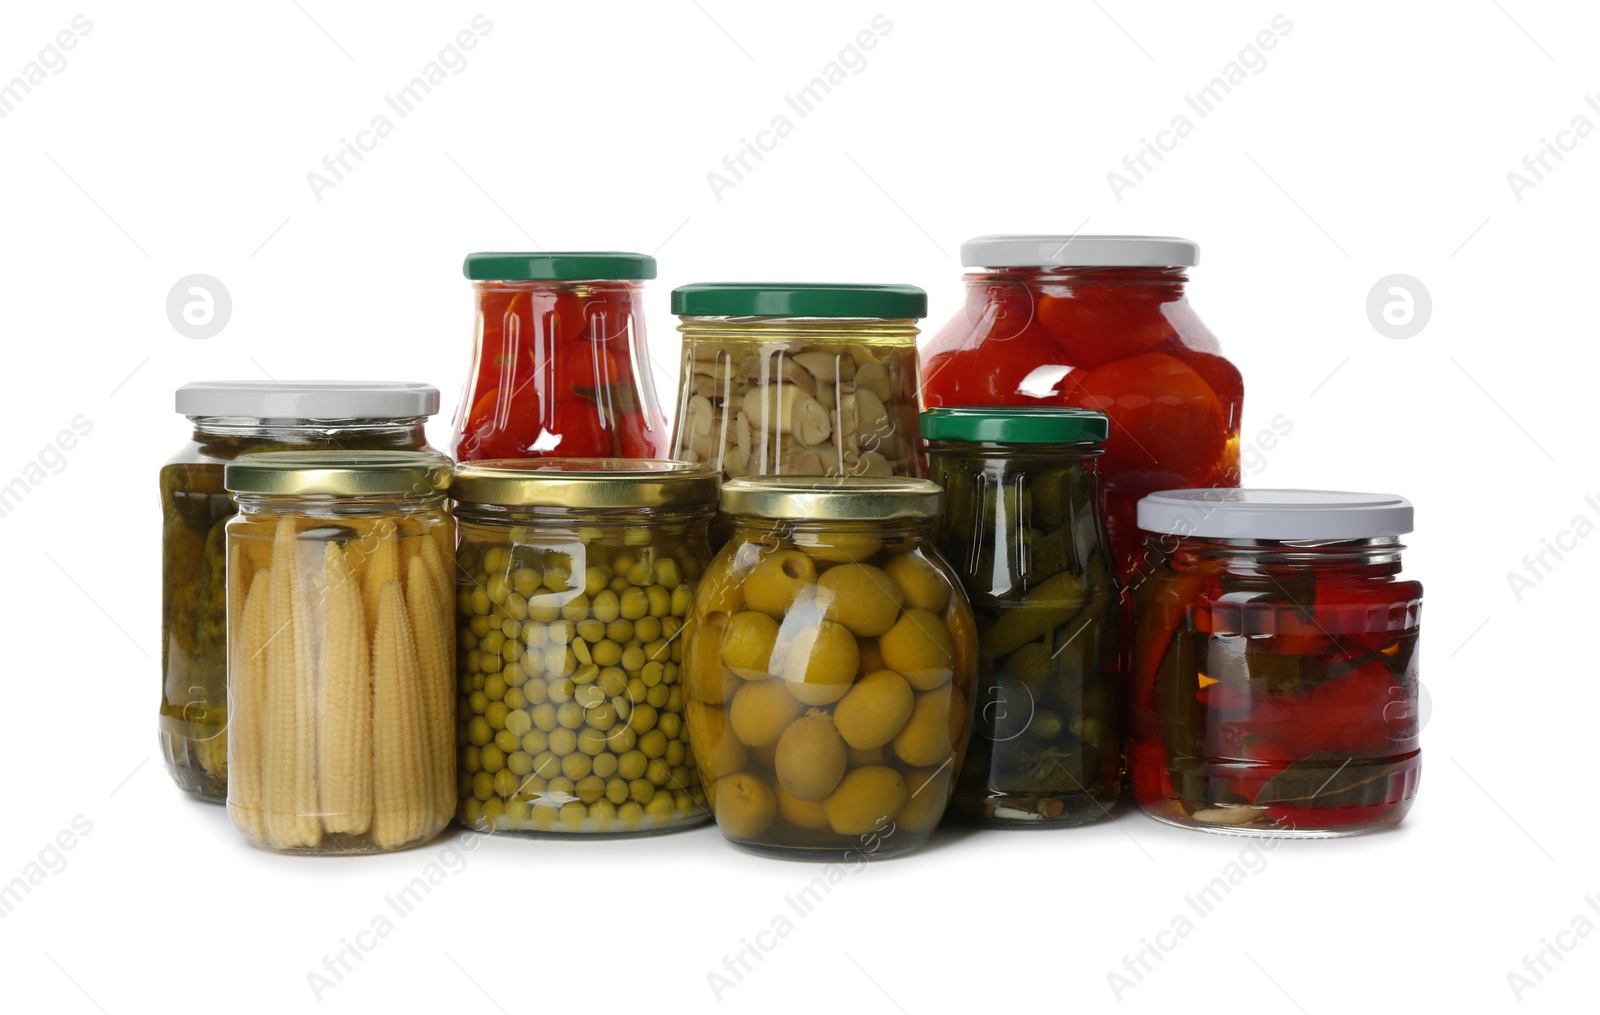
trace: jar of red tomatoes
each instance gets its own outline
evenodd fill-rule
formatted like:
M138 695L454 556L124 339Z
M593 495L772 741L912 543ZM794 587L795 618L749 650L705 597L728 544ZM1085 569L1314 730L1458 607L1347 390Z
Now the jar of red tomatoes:
M1401 577L1401 536L1412 529L1413 508L1405 499L1393 495L1318 491L1197 489L1158 493L1140 501L1137 518L1155 563L1133 590L1137 618L1132 652L1133 684L1129 770L1134 796L1146 813L1169 824L1253 836L1329 837L1373 830L1400 822L1411 806L1419 782L1418 661L1422 584Z
M1165 237L1064 235L988 235L962 244L966 297L963 306L923 350L922 396L925 407L1013 404L1064 404L1105 412L1111 419L1111 434L1100 463L1108 534L1123 579L1133 570L1141 549L1134 509L1142 496L1166 488L1237 486L1242 383L1238 370L1222 356L1217 340L1193 312L1186 295L1187 270L1198 262L1198 246L1193 241Z
M475 355L456 419L453 452L458 461L504 458L583 457L664 458L671 438L655 394L647 351L642 281L656 277L656 259L643 254L620 252L481 252L467 255L463 270L473 285L476 303Z

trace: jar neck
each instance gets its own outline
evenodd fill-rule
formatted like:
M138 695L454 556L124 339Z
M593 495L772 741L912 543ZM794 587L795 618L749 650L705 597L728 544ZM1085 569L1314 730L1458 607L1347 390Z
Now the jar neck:
M424 428L427 417L380 418L363 418L315 420L234 416L190 416L196 443L221 438L262 440L278 444L299 444L336 447L343 439L360 444L363 450L400 449L405 450L419 448L426 444Z
M441 492L418 492L398 495L318 495L296 496L269 494L235 493L241 515L301 515L316 517L398 514L442 513L445 509L445 495Z
M1278 570L1300 570L1311 569L1377 576L1399 574L1404 544L1396 537L1344 540L1253 540L1208 538L1153 534L1149 536L1152 545L1164 549L1173 570L1182 571L1222 564L1228 571L1269 573Z
M970 269L963 278L968 288L1010 283L1020 283L1027 286L1065 286L1072 290L1107 288L1111 287L1136 289L1146 296L1160 296L1166 301L1184 298L1187 279L1186 269L1179 267L1121 267L1117 266L1087 267L1045 266L1041 267L988 267Z
M869 534L880 538L886 548L908 549L922 546L929 541L934 519L920 518L860 521L771 519L735 516L733 543L761 543L775 546L784 541L793 541L808 545L820 537L839 534Z
M1071 462L1085 465L1092 470L1097 469L1096 461L1103 453L1103 446L1095 443L1039 443L968 441L962 440L925 440L924 445L929 455L944 455L981 460L994 460L995 464L1010 462L1022 464L1036 462L1042 465L1058 465L1064 462Z
M656 507L628 509L584 510L580 508L560 507L510 506L482 503L458 502L452 512L463 523L486 525L525 525L547 531L587 528L608 528L676 525L706 528L713 517L713 512L705 508L687 510Z
M686 346L701 342L725 343L734 342L791 342L806 343L823 341L914 346L918 333L918 320L912 319L773 317L682 316L678 330L684 337Z

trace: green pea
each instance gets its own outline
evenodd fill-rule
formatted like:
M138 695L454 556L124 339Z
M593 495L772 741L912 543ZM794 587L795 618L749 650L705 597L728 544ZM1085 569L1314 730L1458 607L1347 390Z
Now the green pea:
M605 787L605 798L619 807L628 800L629 793L628 782L621 778L608 778Z
M549 734L539 729L533 729L523 736L521 743L521 749L529 754L536 755L546 750L548 746Z
M628 587L619 598L620 614L622 618L631 621L636 621L648 615L650 606L648 597L642 588L635 587Z
M491 701L485 709L484 717L492 728L499 730L504 729L506 717L510 711L502 701Z
M475 715L467 723L467 738L470 743L480 747L490 742L493 738L494 732L485 718L480 715Z
M618 775L625 779L630 780L642 778L646 770L650 759L641 751L634 749L621 754L618 760Z
M577 735L570 729L562 728L552 732L549 737L549 748L555 755L563 757L573 752L577 745Z
M656 708L646 703L635 703L629 722L629 727L636 733L641 735L654 728L657 717L657 712Z
M577 732L577 749L586 755L597 756L605 751L609 745L605 733L597 729L585 728Z
M592 770L592 760L586 755L574 752L566 755L562 759L562 774L568 778L580 780L588 776Z
M480 771L473 776L473 795L480 801L488 800L493 794L493 776L486 772Z
M651 759L647 765L646 772L644 777L654 785L658 787L665 785L670 777L670 770L666 764L659 759Z
M547 733L553 730L559 725L557 715L556 705L545 703L537 706L533 709L531 714L535 727Z
M650 707L660 710L669 703L672 689L662 683L649 688L646 695L646 704Z
M514 751L520 749L520 738L506 730L500 730L495 734L494 745L504 752Z
M581 801L587 804L592 804L603 797L605 790L606 780L591 774L576 781L575 791Z
M510 797L515 793L520 781L518 777L508 769L501 769L494 777L493 787L496 794L501 797Z
M630 797L642 804L648 804L655 794L656 786L647 779L641 777L631 780L629 784Z
M520 688L514 687L510 687L507 691L503 700L509 709L513 711L521 710L525 710L528 703L527 698Z
M531 715L525 710L521 709L509 710L504 717L504 730L519 738L529 732L533 725Z
M491 775L498 772L505 767L505 756L503 751L491 743L480 748L480 756L483 770Z
M524 750L518 750L507 755L506 764L509 771L520 777L530 774L534 768L534 756Z
M618 770L618 761L617 756L607 751L603 750L593 756L593 773L609 780Z
M666 753L668 742L664 733L658 729L652 729L640 735L637 748L649 758L659 758Z
M584 725L584 708L575 701L569 701L557 708L557 721L563 727L574 730Z

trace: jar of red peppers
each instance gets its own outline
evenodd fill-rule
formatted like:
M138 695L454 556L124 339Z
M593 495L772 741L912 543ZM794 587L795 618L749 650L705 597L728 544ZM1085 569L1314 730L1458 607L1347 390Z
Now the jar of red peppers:
M661 458L666 456L670 434L656 399L647 352L641 281L656 277L656 261L648 255L621 252L469 253L462 270L473 283L477 307L474 361L456 419L452 452L460 462L499 458L596 457Z
M967 296L960 310L923 349L922 398L926 407L1010 404L1071 405L1103 412L1111 418L1111 434L1100 463L1108 532L1122 579L1132 571L1140 550L1134 510L1141 496L1160 490L1188 487L1237 487L1242 384L1238 370L1221 355L1219 344L1187 303L1187 269L1198 262L1198 246L1193 241L1164 237L1063 235L991 235L974 238L961 246Z
M1353 834L1396 824L1410 808L1421 772L1417 714L1421 584L1401 577L1401 536L1412 529L1412 505L1396 495L1316 491L1200 489L1164 492L1141 500L1137 515L1155 565L1132 589L1137 619L1132 655L1133 685L1130 778L1136 799L1147 813L1167 823L1235 834L1318 837Z

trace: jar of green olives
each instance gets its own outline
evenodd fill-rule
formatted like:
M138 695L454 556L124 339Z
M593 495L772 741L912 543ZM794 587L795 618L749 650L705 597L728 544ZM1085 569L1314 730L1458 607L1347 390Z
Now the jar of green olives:
M457 617L459 822L475 830L533 834L623 836L663 832L703 823L710 815L689 745L683 672L685 623L699 582L711 558L706 531L714 510L718 475L707 466L643 459L532 459L487 461L457 466L452 489L459 527Z
M946 489L950 505L940 528L939 546L955 564L978 618L980 700L975 739L952 805L962 817L987 824L1018 827L1080 825L1106 817L1119 794L1123 769L1118 589L1099 506L1097 460L1108 434L1108 418L1099 412L1063 407L933 408L919 418L933 479Z
M881 857L905 852L925 842L945 811L969 733L978 648L972 612L953 570L931 546L931 528L945 497L936 483L912 478L763 478L732 479L721 490L721 507L733 520L735 532L702 579L686 629L685 672L690 739L717 821L728 838L749 851L776 856L827 860Z
M285 450L343 449L356 451L427 450L423 424L439 408L439 391L430 385L403 382L259 381L192 382L177 389L174 408L192 424L191 439L160 469L159 484L163 515L162 688L159 722L160 751L169 773L180 788L202 799L223 802L227 789L226 631L224 529L237 510L234 499L223 487L224 466L241 454Z

